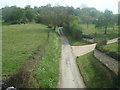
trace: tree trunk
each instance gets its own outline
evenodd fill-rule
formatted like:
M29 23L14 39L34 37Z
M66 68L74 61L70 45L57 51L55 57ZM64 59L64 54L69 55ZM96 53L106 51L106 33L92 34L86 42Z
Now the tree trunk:
M107 26L105 26L105 30L104 34L107 34Z
M55 25L53 30L55 31L56 27Z
M87 29L88 27L88 21L87 23Z
M113 29L114 31L114 27L113 25Z

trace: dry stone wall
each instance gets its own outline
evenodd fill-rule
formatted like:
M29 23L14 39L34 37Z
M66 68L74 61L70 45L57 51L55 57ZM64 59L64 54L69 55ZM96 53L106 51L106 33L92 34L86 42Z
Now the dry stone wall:
M120 62L110 57L103 53L98 50L95 49L94 51L94 55L99 61L100 59L100 63L101 62L105 65L117 75L118 75L118 64L120 64Z

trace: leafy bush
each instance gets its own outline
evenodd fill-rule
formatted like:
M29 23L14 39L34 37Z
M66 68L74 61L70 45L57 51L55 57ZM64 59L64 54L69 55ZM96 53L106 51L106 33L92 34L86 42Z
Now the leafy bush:
M107 41L103 39L104 40L101 40L97 41L96 49L102 49L100 48L104 45L106 45Z
M82 39L82 32L81 27L76 26L76 27L73 28L73 30L72 35L75 40L79 40Z
M80 40L82 37L82 29L80 25L78 24L79 22L77 18L75 17L77 16L72 16L70 22L68 22L64 24L65 32L70 35L71 35L73 39L78 40Z
M36 23L41 23L42 22L42 18L41 15L36 15L35 20Z

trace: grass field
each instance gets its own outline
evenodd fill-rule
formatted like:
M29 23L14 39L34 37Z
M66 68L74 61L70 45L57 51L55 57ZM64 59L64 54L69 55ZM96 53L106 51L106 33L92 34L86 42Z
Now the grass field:
M102 64L93 56L93 52L91 52L89 53L77 58L77 61L78 67L82 76L87 87L88 88L110 88L117 87L118 83L117 85L117 80L115 74L114 74L107 68Z
M118 42L114 43L106 45L103 46L103 49L110 52L118 52Z
M34 73L36 77L38 82L38 86L41 88L57 88L58 81L59 77L59 63L61 52L61 42L60 38L58 34L54 32L51 32L50 35L48 47L46 48L47 50L46 52L40 61L39 65L38 66L38 67Z
M112 39L118 37L118 27L116 26L114 26L114 31L113 28L108 28L107 33L108 34L104 35L104 28L95 28L95 25L93 24L89 24L89 25L88 29L87 26L85 24L81 24L82 28L83 34L86 34L91 36L97 39L106 38L107 40Z
M35 24L26 24L24 25L3 25L3 40L2 44L3 48L2 51L3 49L2 63L3 67L2 68L3 71L1 72L4 74L15 74L22 64L23 62L27 60L29 56L31 56L34 51L39 47L44 45L46 43L48 36L49 30L45 25Z

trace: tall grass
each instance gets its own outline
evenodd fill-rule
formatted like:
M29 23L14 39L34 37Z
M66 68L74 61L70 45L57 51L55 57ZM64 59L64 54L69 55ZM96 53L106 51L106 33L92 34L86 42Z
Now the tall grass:
M61 42L59 37L57 33L53 32L51 32L50 35L48 47L46 48L46 52L42 58L39 62L39 64L37 68L34 73L37 81L39 83L37 83L40 88L56 88L58 83L59 75L59 63L61 52Z
M113 73L106 67L102 64L93 56L93 52L91 52L89 53L84 55L78 58L77 59L77 63L81 74L88 89L89 88L113 88L118 87L117 84L118 86L117 82L118 84L117 80L117 76Z

